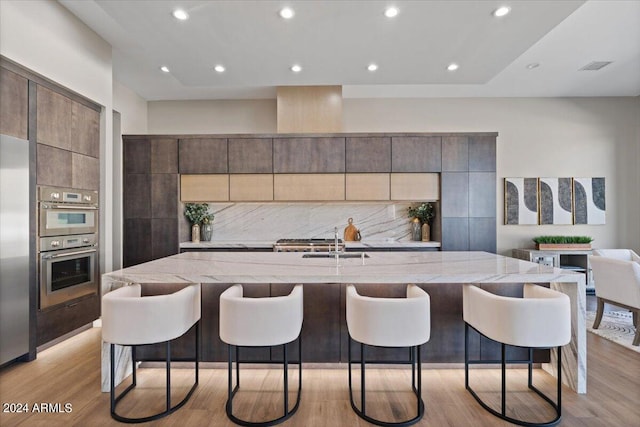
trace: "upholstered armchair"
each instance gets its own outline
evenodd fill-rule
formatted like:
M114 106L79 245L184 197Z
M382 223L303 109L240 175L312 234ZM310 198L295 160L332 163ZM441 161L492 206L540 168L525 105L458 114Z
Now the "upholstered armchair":
M594 255L589 257L594 278L597 300L597 311L593 326L596 330L599 326L603 315L605 303L611 304L628 309L633 313L633 323L636 329L633 345L636 346L640 345L640 330L637 325L640 311L640 258L633 250L621 249L615 249L605 250L601 249L592 251Z

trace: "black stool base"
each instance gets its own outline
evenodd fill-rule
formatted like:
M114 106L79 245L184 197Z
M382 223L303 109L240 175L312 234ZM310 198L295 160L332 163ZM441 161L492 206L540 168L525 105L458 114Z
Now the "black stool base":
M532 348L529 348L529 360L520 361L507 361L510 363L524 363L528 364L528 388L532 390L548 403L550 407L554 409L556 416L552 420L540 423L526 421L510 417L506 415L506 369L505 344L501 342L501 357L500 361L470 360L468 354L468 341L469 328L476 330L480 335L490 339L465 322L465 387L480 405L487 411L499 418L514 424L529 427L549 427L557 425L561 420L561 346L557 347L557 404L532 384ZM487 405L475 392L469 385L469 364L491 364L494 363L501 363L501 413Z
M422 397L422 380L421 357L420 346L410 347L410 357L409 361L400 361L368 362L378 364L382 363L387 364L411 364L412 368L412 389L416 397L416 416L410 419L398 422L389 422L373 418L366 414L365 383L366 362L365 355L365 344L360 343L361 351L361 357L360 361L361 371L361 408L358 408L353 399L352 382L352 363L358 363L352 359L351 350L351 344L353 340L349 335L348 352L349 386L350 402L353 411L362 419L372 424L385 427L403 427L413 425L423 418L425 411L425 406ZM417 387L416 384L416 364L417 366Z
M251 363L262 363L262 361L241 361L239 357L239 346L228 345L228 398L225 407L228 418L236 424L247 427L266 427L279 424L291 418L298 410L301 398L302 380L302 356L301 343L302 339L300 335L298 338L298 362L292 362L288 361L287 350L287 344L282 345L283 349L283 358L284 386L283 390L284 396L284 401L283 416L278 418L266 421L256 422L240 419L233 414L233 399L240 387L240 363L250 362ZM298 364L298 388L296 402L293 408L289 411L288 384L288 364ZM233 361L232 352L232 347L235 347L236 358L236 384L233 388L233 373L232 365ZM264 363L274 363L270 361L264 361Z
M116 413L116 405L137 385L136 374L135 346L132 346L132 363L133 367L132 382L123 392L116 396L115 393L115 364L114 356L115 344L110 344L110 358L111 368L110 372L111 378L110 382L111 384L110 389L111 407L110 412L112 418L120 422L134 424L158 420L171 414L186 404L191 397L198 385L199 379L199 339L200 331L199 320L196 324L196 346L195 369L195 382L185 397L177 404L171 406L170 379L170 368L171 356L170 341L166 341L166 410L160 413L145 417L135 418L124 417Z

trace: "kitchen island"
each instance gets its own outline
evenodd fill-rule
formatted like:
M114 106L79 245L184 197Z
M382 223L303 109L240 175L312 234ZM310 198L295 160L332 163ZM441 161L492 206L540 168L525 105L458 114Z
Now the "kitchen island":
M305 313L303 335L305 362L344 362L346 353L346 327L344 311L344 290L347 284L356 284L360 292L374 296L402 296L406 283L416 283L431 295L432 338L424 347L424 360L428 363L462 363L464 351L462 308L462 283L473 283L500 294L514 296L521 295L522 283L537 283L560 291L570 296L572 312L572 339L562 352L563 382L579 393L586 393L586 345L584 276L568 271L484 252L371 252L364 258L307 257L301 252L275 253L251 252L187 252L102 275L102 294L121 286L138 283L153 293L153 288L163 290L189 283L202 283L203 361L224 361L225 348L217 336L218 297L230 284L245 284L246 296L284 295L297 283L304 284ZM127 376L130 367L130 351L118 347L116 377L117 383ZM102 391L108 390L108 345L103 344L102 373ZM481 341L479 346L482 357L490 357L497 351L493 343ZM542 363L546 371L553 373L555 352L551 351L551 364ZM270 353L255 354L256 359L277 358L277 354ZM390 353L381 352L381 360Z

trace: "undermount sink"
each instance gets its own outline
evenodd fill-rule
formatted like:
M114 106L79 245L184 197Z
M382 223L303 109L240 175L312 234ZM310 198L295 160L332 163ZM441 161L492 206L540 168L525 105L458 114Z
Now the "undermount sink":
M335 254L330 253L326 252L317 252L313 253L306 253L302 255L302 258L335 258ZM364 255L364 258L369 258L369 255L365 253L364 254L360 253L341 253L338 258L362 258Z

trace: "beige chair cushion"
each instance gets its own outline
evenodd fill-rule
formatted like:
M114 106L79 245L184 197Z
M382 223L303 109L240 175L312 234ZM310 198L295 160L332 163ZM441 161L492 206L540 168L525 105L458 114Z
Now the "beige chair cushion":
M590 261L592 269L595 287L597 296L602 298L628 306L636 308L640 308L640 263L633 261L628 261L602 256L591 256Z

